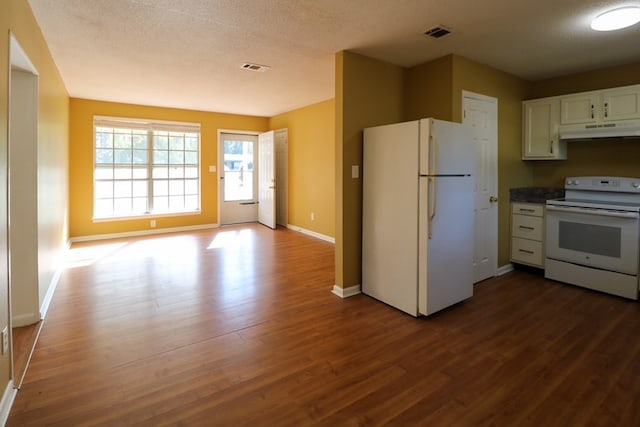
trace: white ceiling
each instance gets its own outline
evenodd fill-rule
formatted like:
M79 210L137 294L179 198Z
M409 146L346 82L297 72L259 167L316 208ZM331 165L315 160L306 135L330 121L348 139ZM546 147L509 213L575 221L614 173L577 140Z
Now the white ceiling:
M452 52L530 80L534 80L615 65L640 61L640 25L616 32L598 33L589 29L590 20L608 7L636 4L640 1L586 0L384 0L29 0L71 97L198 110L270 116L334 97L334 53L349 50L409 68ZM444 25L454 31L440 40L427 39L423 32L434 25ZM254 72L240 69L245 62L271 66L267 72Z

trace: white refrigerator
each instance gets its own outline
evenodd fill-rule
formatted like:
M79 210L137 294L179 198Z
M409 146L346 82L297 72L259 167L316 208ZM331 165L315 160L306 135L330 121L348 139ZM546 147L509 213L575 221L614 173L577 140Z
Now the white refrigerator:
M362 292L414 316L429 315L473 296L474 186L475 151L470 129L461 124L432 119L414 121L364 129L363 156L363 209Z

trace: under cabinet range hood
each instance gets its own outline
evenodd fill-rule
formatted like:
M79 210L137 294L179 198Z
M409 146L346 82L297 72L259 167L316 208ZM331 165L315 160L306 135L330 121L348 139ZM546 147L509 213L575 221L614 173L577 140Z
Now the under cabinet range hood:
M587 141L601 139L640 139L640 121L630 121L628 122L618 122L599 124L593 124L569 125L559 126L558 131L560 140L571 141Z

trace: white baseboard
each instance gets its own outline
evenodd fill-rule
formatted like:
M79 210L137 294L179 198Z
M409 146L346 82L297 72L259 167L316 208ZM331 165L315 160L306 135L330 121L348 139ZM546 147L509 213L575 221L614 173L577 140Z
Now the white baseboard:
M21 327L35 324L39 322L42 318L41 313L37 312L28 313L12 316L12 327Z
M17 389L14 386L13 380L9 380L1 400L0 403L0 425L5 426L7 421L14 401L17 393Z
M56 271L52 279L44 298L40 308L40 320L44 320L48 311L50 305L61 276L64 267L61 264Z
M335 284L332 290L332 293L338 296L343 299L346 298L357 295L361 293L361 287L360 285L352 286L347 288L343 288Z
M73 243L117 238L132 237L178 232L189 231L193 231L207 229L218 228L220 224L205 224L201 225L179 227L167 228L159 228L146 230L118 233L73 237L69 239Z
M499 267L497 272L497 276L500 276L508 273L514 270L514 268L513 264L509 263L509 264Z
M335 238L325 235L309 230L290 224L287 224L287 228L301 233L313 237L335 244Z

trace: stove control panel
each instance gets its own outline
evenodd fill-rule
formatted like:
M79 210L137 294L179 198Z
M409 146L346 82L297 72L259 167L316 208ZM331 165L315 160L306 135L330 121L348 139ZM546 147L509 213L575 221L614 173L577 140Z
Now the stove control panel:
M586 190L612 192L623 192L640 193L640 178L620 177L582 176L584 177L568 177L565 181L565 189L570 190Z

